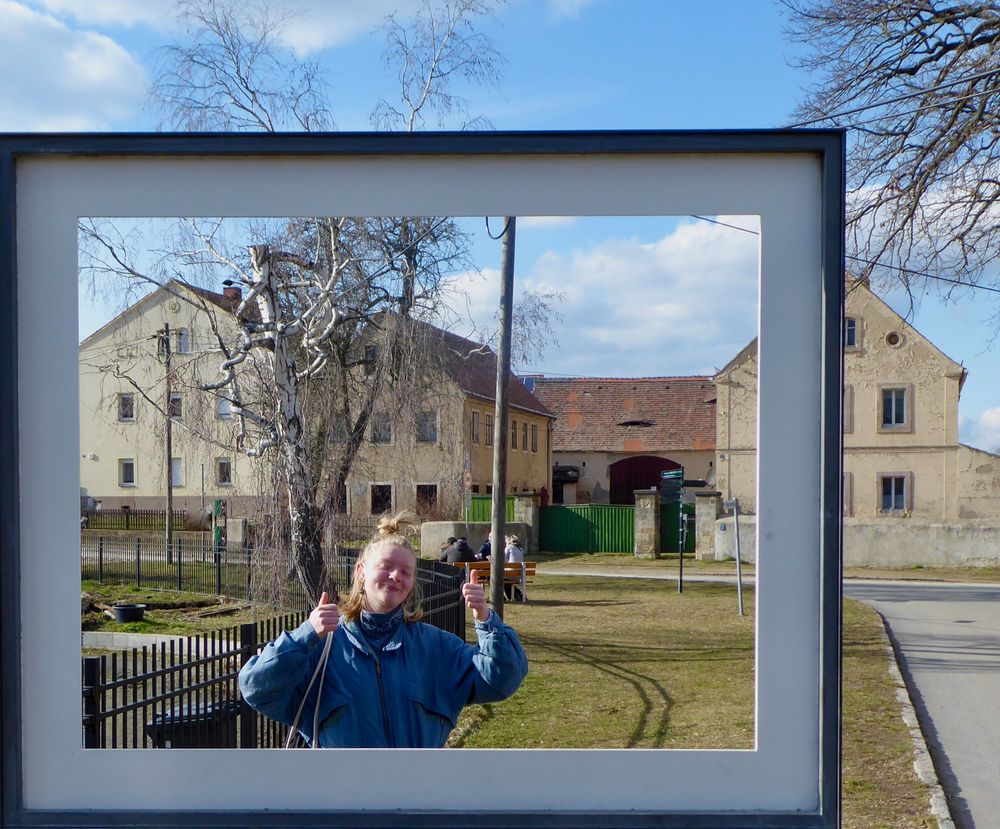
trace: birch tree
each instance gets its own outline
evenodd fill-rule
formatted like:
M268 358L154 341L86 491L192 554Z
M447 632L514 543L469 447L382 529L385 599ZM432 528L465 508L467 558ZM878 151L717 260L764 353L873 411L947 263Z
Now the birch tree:
M412 329L398 321L429 314L439 301L441 283L448 273L471 267L468 239L454 220L440 217L321 217L290 219L266 232L248 231L242 246L222 243L221 224L182 220L186 240L164 254L165 272L186 274L194 285L225 276L245 289L235 314L240 334L234 342L215 326L222 360L217 380L200 387L227 399L241 424L237 447L252 456L271 458L283 492L293 571L312 604L328 586L322 554L323 516L336 508L385 383L413 370ZM321 68L280 45L284 18L267 5L216 0L186 0L177 6L185 28L184 38L166 48L150 95L165 128L179 130L310 130L331 128L333 121ZM474 29L493 7L482 0L426 1L413 20L401 21L395 15L386 20L386 65L399 77L399 103L378 102L371 121L382 129L417 129L431 117L440 126L459 116L467 125L467 102L455 85L460 82L496 84L502 59L489 40ZM122 238L98 223L80 225L92 251L90 273L115 273L128 283L163 284L163 276L137 268ZM248 365L264 392L248 400L241 379ZM328 462L329 435L341 437L332 470Z

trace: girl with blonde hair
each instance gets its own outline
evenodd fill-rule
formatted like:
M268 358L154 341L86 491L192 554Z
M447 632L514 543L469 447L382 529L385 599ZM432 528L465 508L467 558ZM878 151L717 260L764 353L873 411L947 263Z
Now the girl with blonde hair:
M313 747L391 747L424 748L444 746L464 704L496 702L513 695L527 673L527 659L516 633L487 606L485 595L475 573L462 589L464 601L474 615L477 644L468 645L455 635L420 621L422 612L416 576L417 557L405 534L418 526L412 513L381 519L378 530L355 563L351 589L341 604L333 603L325 591L306 622L293 631L286 631L245 664L238 677L244 700L268 717L295 727Z

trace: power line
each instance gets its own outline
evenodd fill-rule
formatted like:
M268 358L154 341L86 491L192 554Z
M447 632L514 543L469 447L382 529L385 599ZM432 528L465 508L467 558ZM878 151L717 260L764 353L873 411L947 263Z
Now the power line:
M688 214L693 218L741 231L754 235L760 236L759 231L754 230L738 226L700 215Z
M938 102L921 106L914 109L878 115L851 123L848 128L855 129L863 125L892 118L899 118L929 110L946 106L983 95L988 95L1000 90L1000 86L986 89L960 96L945 99Z
M980 80L987 77L997 75L1000 70L993 69L945 82L941 84L895 97L885 101L874 102L851 109L827 115L794 124L787 125L786 128L797 128L835 119L850 115L870 109L885 106L911 98L925 95L929 93L960 84Z

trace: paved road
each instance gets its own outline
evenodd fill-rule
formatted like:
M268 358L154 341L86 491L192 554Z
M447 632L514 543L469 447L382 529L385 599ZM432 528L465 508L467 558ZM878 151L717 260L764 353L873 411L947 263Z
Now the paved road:
M872 605L885 616L902 655L900 668L912 678L911 694L956 825L961 828L992 829L1000 826L1000 585L848 581L845 594Z

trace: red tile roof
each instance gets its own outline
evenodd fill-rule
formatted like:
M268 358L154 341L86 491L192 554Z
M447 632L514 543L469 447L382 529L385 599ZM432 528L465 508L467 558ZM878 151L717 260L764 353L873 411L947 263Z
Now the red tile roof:
M495 401L496 391L497 357L495 353L486 346L424 322L410 320L427 339L443 362L445 372L451 377L466 394L489 401ZM510 406L552 417L551 410L512 373L508 389L508 402Z
M710 376L681 377L535 379L533 389L535 396L556 414L553 435L554 451L661 452L675 450L706 450L716 448L716 391Z

